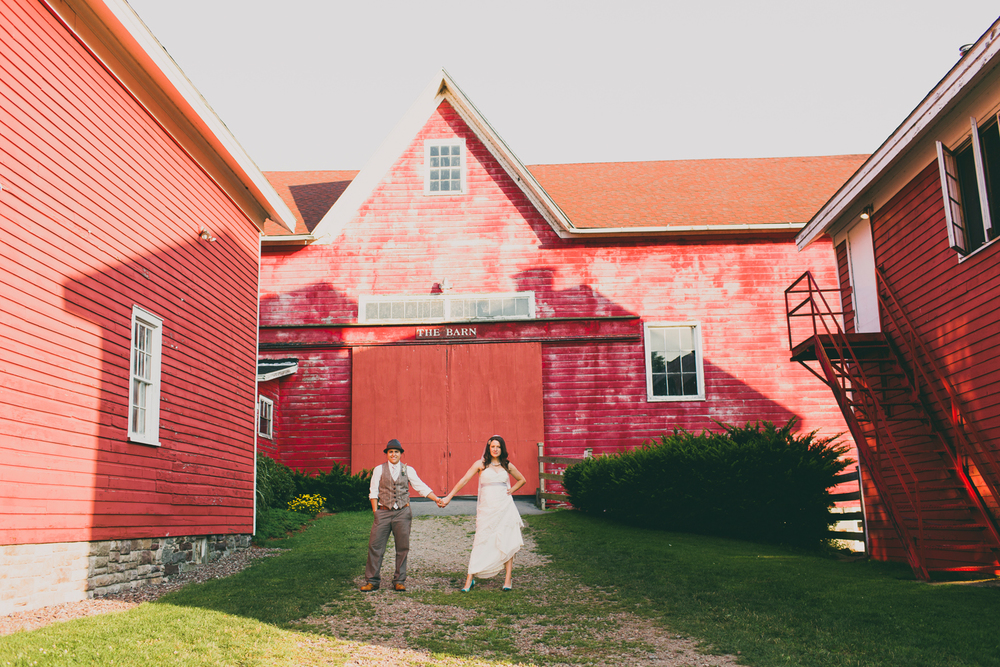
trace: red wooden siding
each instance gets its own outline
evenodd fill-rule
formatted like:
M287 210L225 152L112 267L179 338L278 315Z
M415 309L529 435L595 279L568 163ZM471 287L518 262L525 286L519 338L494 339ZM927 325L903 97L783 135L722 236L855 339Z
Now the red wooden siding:
M5 469L0 487L0 544L133 538L180 534L248 533L252 528L253 494L252 479L257 259L257 229L153 119L63 27L40 3L0 2L0 194L0 357L0 455ZM130 320L133 303L164 318L160 448L127 443ZM200 226L209 225L218 240L210 244L197 239Z
M933 357L960 395L963 406L983 438L994 461L1000 462L1000 352L995 333L1000 325L1000 312L995 303L996 286L1000 278L1000 245L994 244L959 263L957 253L949 248L937 164L932 162L872 217L876 264L883 268L891 285ZM873 555L878 558L905 560L905 556L873 486L869 484L866 490ZM910 462L920 479L932 479L939 464L938 456L925 441L914 438L900 443L912 453ZM968 565L958 554L942 553L931 555L947 565ZM925 358L912 359L903 349L905 360L911 367L927 363ZM890 469L883 471L891 486L896 483ZM948 424L945 414L935 414L939 424ZM983 472L997 480L995 469ZM890 338L898 335L891 329L885 329ZM883 315L883 327L889 325Z
M272 438L259 435L259 427L255 429L258 454L263 454L280 461L280 452L277 442L280 421L281 405L281 378L258 383L257 394L273 401L272 424ZM259 425L259 413L257 422Z
M548 453L579 456L587 446L601 453L634 447L676 428L715 428L714 420L734 422L799 419L801 430L819 429L826 436L846 432L846 426L825 386L788 358L782 290L805 270L811 270L826 287L838 284L832 245L819 243L799 254L790 235L781 238L754 236L561 240L448 104L444 102L334 242L295 249L266 249L262 262L262 337L286 348L264 348L265 353L290 354L304 329L281 329L287 327L357 322L359 295L432 294L447 277L455 295L533 290L538 318L634 316L632 340L578 343L555 339L542 341L544 440ZM703 334L707 401L647 402L641 322L701 322ZM466 195L423 196L423 139L459 136L466 140L468 183ZM347 462L350 430L337 431L344 441L301 434L295 447L320 449ZM340 420L347 401L324 403L325 419ZM301 383L296 390L304 394L335 389ZM330 328L324 335L337 340L349 331Z
M290 467L313 472L320 471L328 472L334 464L350 464L351 402L350 372L351 368L350 352L345 349L322 349L294 352L299 361L297 373L281 379L280 431L276 435L276 442L280 444L280 453L277 460Z

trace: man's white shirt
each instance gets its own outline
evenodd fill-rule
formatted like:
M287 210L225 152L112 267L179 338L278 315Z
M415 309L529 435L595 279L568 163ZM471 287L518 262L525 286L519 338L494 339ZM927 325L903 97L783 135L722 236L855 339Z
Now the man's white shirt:
M423 497L427 497L432 493L432 489L423 482L419 477L413 467L407 466L407 476L411 486ZM373 469L370 485L370 499L377 499L383 466L379 465ZM401 470L402 462L394 464L388 463L390 475L393 481L398 480Z

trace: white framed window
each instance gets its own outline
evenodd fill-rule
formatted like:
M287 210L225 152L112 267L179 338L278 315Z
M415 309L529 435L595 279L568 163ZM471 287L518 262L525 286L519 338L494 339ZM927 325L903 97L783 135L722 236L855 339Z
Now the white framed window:
M454 138L446 140L427 140L424 145L425 153L425 170L424 193L430 195L438 195L461 194L465 192L466 186L465 159L465 140L460 138Z
M525 292L492 294L404 296L360 295L358 323L422 323L468 321L495 321L535 319L534 292Z
M128 437L131 442L159 446L159 414L161 386L162 330L163 322L161 318L137 306L133 306L131 321L131 335Z
M963 255L968 255L1000 235L1000 224L994 225L992 221L993 215L1000 215L1000 124L997 117L991 117L981 127L973 116L970 120L970 136L953 151L936 141L940 177L944 199L946 223L950 247Z
M673 323L644 323L644 334L647 401L670 401L705 400L705 392L700 323L695 322Z
M269 439L273 439L273 401L267 397L258 396L258 434Z

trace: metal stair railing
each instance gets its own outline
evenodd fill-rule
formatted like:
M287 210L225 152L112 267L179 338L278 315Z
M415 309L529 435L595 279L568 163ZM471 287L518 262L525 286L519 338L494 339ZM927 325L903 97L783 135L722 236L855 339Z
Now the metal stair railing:
M985 454L986 449L974 421L967 418L957 393L922 340L891 286L882 268L878 267L876 273L879 287L878 296L882 311L888 315L899 338L904 344L914 367L914 391L920 396L920 386L926 387L939 411L948 421L955 435L953 444L932 420L931 427L939 437L949 458L950 467L983 517L995 544L1000 548L1000 526L983 499L981 493L971 479L959 457L964 456L973 461L994 501L1000 504L1000 490L997 483L1000 478L1000 462ZM982 473L988 470L992 475ZM929 416L932 411L925 409ZM947 396L942 396L942 388Z
M922 579L930 579L922 553L911 536L899 508L882 475L881 460L887 461L900 483L907 477L915 482L917 478L889 428L887 418L863 367L844 331L837 316L844 313L831 309L823 293L836 290L821 290L810 272L806 272L785 291L790 349L794 349L792 334L792 317L810 317L814 350L823 372L822 377L804 362L799 362L831 388L854 438L859 453L886 508L890 520L904 548L908 562L916 575ZM906 500L916 517L919 541L923 543L923 521L920 498L916 484L902 483L902 487ZM860 410L872 431L870 435L863 429L858 414ZM802 301L793 306L789 298L799 294L805 295ZM827 351L828 344L836 351L837 364L833 361ZM869 436L875 441L876 453L869 445Z

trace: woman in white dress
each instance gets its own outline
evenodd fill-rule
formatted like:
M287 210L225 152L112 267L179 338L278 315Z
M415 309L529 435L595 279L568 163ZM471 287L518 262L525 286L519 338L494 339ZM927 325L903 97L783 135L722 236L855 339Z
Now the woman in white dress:
M513 557L523 544L521 533L522 521L511 495L526 482L525 478L508 459L507 449L503 437L495 435L488 440L482 459L476 461L439 505L446 506L458 491L478 472L479 476L476 529L466 582L462 592L468 592L475 584L475 577L490 578L505 570L504 592L511 590ZM511 476L517 481L510 487L509 480Z

